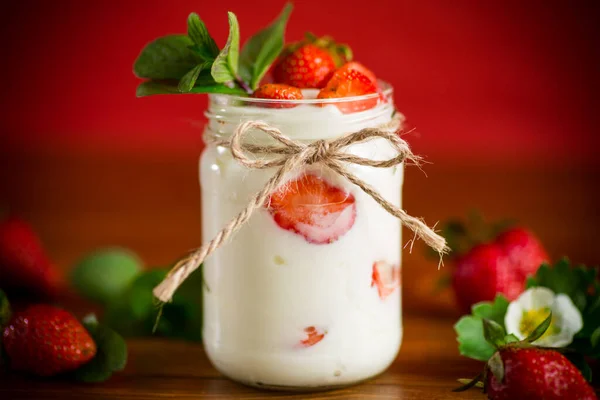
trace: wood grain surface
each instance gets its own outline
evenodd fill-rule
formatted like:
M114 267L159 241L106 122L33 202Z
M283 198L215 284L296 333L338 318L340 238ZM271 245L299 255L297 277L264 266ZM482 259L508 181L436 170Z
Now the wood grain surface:
M166 265L200 243L200 207L197 174L198 149L175 153L167 151L153 154L130 152L35 150L0 148L0 200L31 221L38 231L57 266L66 273L80 256L97 247L116 244L129 247L138 252L150 267ZM248 399L286 398L305 399L480 399L485 397L475 390L461 394L451 393L457 378L473 377L479 370L481 364L459 357L452 326L458 317L449 292L434 292L435 283L448 269L437 271L437 260L426 260L423 247L416 246L411 255L405 249L404 282L405 337L399 357L388 371L371 381L345 389L311 395L261 392L229 381L210 366L200 345L149 338L129 340L130 360L126 370L103 384L89 385L0 374L0 400L25 399L161 399L165 398ZM478 207L491 218L512 217L534 230L546 245L553 257L567 255L575 261L596 265L600 263L597 241L600 170L584 166L532 166L516 168L505 165L425 165L427 177L415 168L408 169L404 191L405 208L413 215L423 216L430 223L464 213L472 207ZM66 305L79 313L85 312L85 303L70 299Z

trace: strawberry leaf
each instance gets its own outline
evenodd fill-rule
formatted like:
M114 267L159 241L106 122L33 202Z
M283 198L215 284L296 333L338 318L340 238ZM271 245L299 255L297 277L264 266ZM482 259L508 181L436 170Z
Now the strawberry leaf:
M235 14L231 12L228 12L228 16L230 29L228 39L226 44L216 58L212 66L211 73L214 79L218 83L222 83L235 81L237 77L238 71L239 46L240 36L238 20Z
M474 316L491 320L499 324L504 328L504 318L506 314L508 308L509 302L503 294L497 294L493 302L481 302L476 304L472 306L472 313Z
M73 372L73 376L77 380L90 383L93 382L101 382L107 380L114 372L123 370L127 361L127 346L123 338L117 333L106 326L99 324L95 316L91 315L83 319L83 324L86 328L96 343L97 347L97 352L95 357L88 363Z
M190 38L185 35L169 35L157 39L147 45L142 51L134 63L134 72L137 77L149 79L180 79L191 69L201 62L202 58L191 48L194 44Z
M532 343L537 340L546 332L550 325L552 321L552 312L550 312L547 318L530 333L524 340L524 341L528 343Z
M6 325L9 321L11 316L11 310L9 302L7 297L5 293L0 289L0 329Z
M545 263L537 270L536 274L528 279L527 284L527 288L542 286L548 288L558 294L561 293L569 296L577 308L581 311L583 320L583 328L575 337L589 339L595 330L600 328L600 284L597 280L598 268L591 268L581 265L576 267L572 267L568 259L565 258L555 263L553 267Z
M243 47L240 56L240 77L249 83L252 89L256 89L264 75L283 49L285 29L288 20L293 7L291 3L287 3L280 15L268 26L249 38Z
M454 328L457 334L457 340L459 343L459 351L461 355L481 361L487 361L494 354L495 350L493 346L485 340L483 331L482 318L471 316L464 316L455 324Z
M500 327L504 333L504 319L508 306L509 302L502 294L498 294L493 302L482 302L478 303L472 307L472 315L461 318L457 323L454 328L457 334L457 339L459 343L459 350L461 354L467 357L482 361L488 361L495 351L493 345L488 342L484 336L483 319L491 320ZM517 341L519 340L513 335L506 335L504 334L501 339L499 335L497 342L501 345Z
M194 43L193 49L206 61L212 61L219 55L219 50L214 40L210 35L204 23L196 13L191 13L188 18L188 36Z

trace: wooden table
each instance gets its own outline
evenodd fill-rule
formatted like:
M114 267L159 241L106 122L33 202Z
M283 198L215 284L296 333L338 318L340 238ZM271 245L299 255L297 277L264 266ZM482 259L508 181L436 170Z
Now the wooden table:
M0 375L0 400L29 399L41 400L58 398L84 400L99 399L163 399L167 398L188 399L411 399L425 400L442 399L484 399L483 395L476 389L463 393L454 393L450 390L458 385L456 378L474 376L483 364L459 357L452 327L453 319L434 319L409 315L405 319L405 336L400 355L390 369L378 377L365 383L344 389L313 394L302 393L298 394L259 391L228 380L213 368L208 361L200 344L154 339L137 339L129 341L130 358L126 370L114 376L107 382L93 385L77 384L61 381L30 378L17 375Z

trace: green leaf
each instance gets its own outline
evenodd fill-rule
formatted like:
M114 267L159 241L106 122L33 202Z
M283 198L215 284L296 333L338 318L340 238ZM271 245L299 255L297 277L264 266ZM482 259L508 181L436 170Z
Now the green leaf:
M203 63L199 64L187 73L179 82L178 86L178 90L183 93L189 93L194 87L196 83L201 72L212 65L209 63Z
M506 333L503 327L495 321L483 318L482 320L483 324L483 329L484 337L488 343L492 344L493 346L497 348L505 344L504 340Z
M97 250L87 255L76 264L71 273L71 282L73 287L83 296L93 301L105 304L109 302L127 289L135 277L139 274L143 267L142 261L133 251L122 248L106 248Z
M191 48L194 43L187 35L171 35L159 38L148 44L142 51L134 63L134 74L140 78L153 79L180 79L191 69L201 62L202 58Z
M234 13L228 11L228 16L230 29L228 39L226 44L216 58L212 66L211 72L213 77L216 82L221 83L233 81L236 79L238 71L239 43L240 37L238 20Z
M1 333L1 328L5 326L9 321L11 317L11 309L10 304L7 297L5 293L0 289L0 331Z
M550 312L547 318L530 333L524 340L525 342L532 343L537 340L546 332L550 325L552 321L552 312Z
M600 325L600 284L595 280L599 269L582 266L571 267L569 260L565 258L557 262L552 268L547 264L543 264L537 271L535 275L527 282L530 287L540 286L548 288L558 294L561 293L569 296L577 308L581 311L583 320L583 329L575 336L579 338L589 338L592 334Z
M595 347L600 347L600 327L599 327L592 333L591 337L590 341L591 340L592 347L597 348Z
M101 382L107 380L114 372L123 370L127 362L127 345L123 338L117 333L106 326L99 324L94 315L85 318L83 324L89 332L96 343L97 347L97 352L95 357L89 362L73 372L73 376L77 380L85 382Z
M137 97L142 97L165 94L184 94L178 88L179 83L176 81L147 81L139 84L136 93ZM226 85L217 83L207 84L201 82L202 72L196 81L196 86L186 93L185 94L204 93L217 93L243 96L247 96L247 93L242 89L236 86L230 87Z
M219 53L219 50L214 40L210 35L204 23L196 13L191 13L188 18L188 35L196 45L192 47L207 61L211 61L215 59Z
M493 346L487 342L484 336L483 329L482 318L471 316L464 316L455 324L454 328L457 335L457 340L459 343L459 353L467 357L482 361L487 361L494 354L495 350Z
M9 360L7 354L3 350L2 341L2 337L1 332L3 331L3 327L10 321L11 315L11 308L7 297L4 292L0 288L0 367L8 364Z
M293 7L291 3L287 3L279 16L268 26L249 38L243 47L240 56L240 77L250 84L251 89L256 89L261 80L271 65L282 51L284 44L284 37L286 25Z
M126 295L109 305L106 312L105 319L106 324L126 336L138 337L143 336L152 336L153 326L156 320L159 309L153 295L152 290L163 280L167 273L168 269L153 269L142 274L134 281ZM203 288L202 271L197 271L186 280L175 294L172 302L164 304L162 315L156 328L156 336L179 338L197 342L201 341L202 319L202 302Z
M474 316L491 320L497 323L504 328L504 319L509 305L509 301L501 294L497 294L493 302L481 302L476 304L472 306L472 313Z

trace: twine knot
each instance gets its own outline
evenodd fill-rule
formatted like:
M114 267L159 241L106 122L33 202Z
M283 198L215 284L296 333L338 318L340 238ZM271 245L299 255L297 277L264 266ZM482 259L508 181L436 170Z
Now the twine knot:
M154 295L162 302L170 301L174 293L187 277L202 264L204 260L247 222L254 211L266 204L271 194L277 190L289 173L307 165L319 164L332 170L363 190L388 212L399 219L403 225L410 229L428 245L442 255L449 250L443 237L437 234L420 219L410 216L403 210L387 201L372 187L348 171L346 164L349 163L377 168L388 168L407 161L419 165L420 158L412 153L407 142L400 138L397 132L401 129L402 118L400 114L396 114L389 123L373 128L368 128L330 140L318 140L308 144L293 140L286 136L278 129L264 122L258 121L249 121L239 124L229 140L221 140L209 135L205 141L216 145L229 147L233 157L236 161L250 169L261 169L279 167L262 189L255 194L243 210L232 220L210 241L188 256L178 262L171 270L167 276L154 290ZM346 148L353 144L369 141L376 139L384 139L398 153L388 160L374 160L353 155L346 152ZM274 145L258 145L241 140L252 130L260 130L279 143ZM257 157L266 154L271 157Z
M308 156L306 160L309 165L317 163L328 158L329 154L329 147L330 149L329 143L325 140L318 140L307 146L313 151L312 155Z

